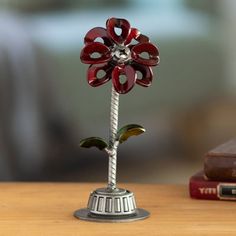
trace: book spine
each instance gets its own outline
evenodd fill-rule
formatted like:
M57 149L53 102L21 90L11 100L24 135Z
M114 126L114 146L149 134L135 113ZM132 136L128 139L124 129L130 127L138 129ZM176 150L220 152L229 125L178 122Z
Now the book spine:
M234 157L223 157L215 156L217 157L209 156L205 156L204 165L204 170L205 174L209 179L219 181L235 181L236 179L236 158Z
M219 183L215 181L200 180L196 180L192 177L190 180L189 186L189 190L191 198L201 199L214 200L236 200L236 184L234 183Z
M217 182L207 182L202 180L196 180L193 178L190 179L189 188L190 195L192 198L203 199L215 200L219 199L218 197Z

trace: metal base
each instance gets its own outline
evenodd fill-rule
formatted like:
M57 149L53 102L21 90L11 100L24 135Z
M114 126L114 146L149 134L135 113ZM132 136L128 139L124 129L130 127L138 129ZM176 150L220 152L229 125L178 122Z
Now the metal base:
M99 188L92 192L91 193L88 202L87 208L80 209L75 212L74 215L76 217L83 220L101 222L129 222L144 219L148 217L150 213L143 209L137 208L136 205L134 194L128 190L116 188L116 189L103 188Z
M113 223L126 222L130 222L144 219L148 217L149 217L150 213L147 211L143 209L137 208L134 214L133 215L119 216L114 216L109 215L107 216L103 215L91 214L89 209L85 208L75 211L74 216L82 220L98 222L109 222Z
M134 196L134 194L128 190L116 188L117 189L99 188L92 192L90 195L87 207L90 211L90 213L96 215L115 216L134 215L136 212L136 204Z

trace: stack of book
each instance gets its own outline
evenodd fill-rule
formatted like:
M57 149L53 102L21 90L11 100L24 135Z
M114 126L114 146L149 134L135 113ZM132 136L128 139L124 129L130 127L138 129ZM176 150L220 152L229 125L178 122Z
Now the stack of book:
M206 153L204 157L204 170L200 171L191 177L189 182L189 186L190 196L193 198L199 199L222 200L236 200L236 138L221 145Z

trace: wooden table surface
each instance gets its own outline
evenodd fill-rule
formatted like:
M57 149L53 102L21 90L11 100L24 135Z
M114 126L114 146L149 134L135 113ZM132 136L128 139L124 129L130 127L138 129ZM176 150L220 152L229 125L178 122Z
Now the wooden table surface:
M123 188L127 188L135 193L138 207L145 208L151 212L151 217L145 220L128 223L98 223L82 221L73 217L74 210L85 207L89 196L89 192L98 187L103 187L103 184L57 183L0 183L0 236L6 236L10 235L19 236L49 236L53 235L58 236L85 236L100 235L104 236L121 235L135 235L182 236L193 236L197 235L206 236L210 235L231 236L236 236L236 202L221 201L194 200L189 198L188 191L188 187L183 185L150 185L128 184L120 184Z

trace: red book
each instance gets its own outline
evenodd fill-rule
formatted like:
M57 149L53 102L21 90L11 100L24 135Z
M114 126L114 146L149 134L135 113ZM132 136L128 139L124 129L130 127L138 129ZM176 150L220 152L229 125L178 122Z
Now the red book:
M205 155L204 166L204 170L205 174L209 179L219 181L236 181L236 139L233 139L217 147L210 151Z
M193 198L199 199L218 200L236 200L236 182L223 182L208 180L205 176L203 171L200 171L191 177L189 183L189 188L190 196Z

